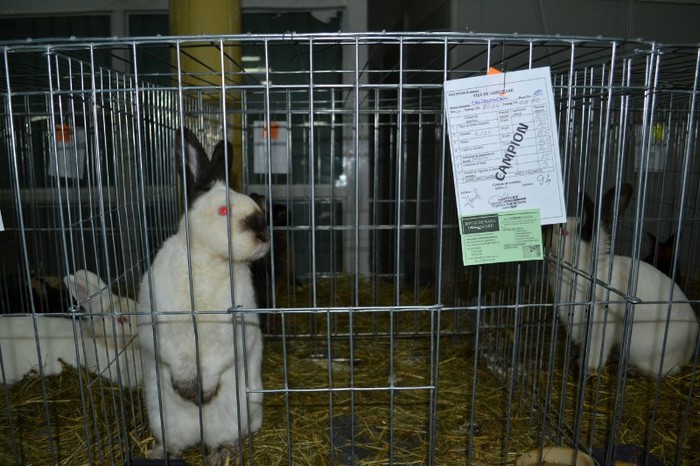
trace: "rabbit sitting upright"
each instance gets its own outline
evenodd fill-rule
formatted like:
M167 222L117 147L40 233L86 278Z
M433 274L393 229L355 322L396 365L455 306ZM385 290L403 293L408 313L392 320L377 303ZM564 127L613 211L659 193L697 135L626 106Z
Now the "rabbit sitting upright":
M258 204L249 197L229 189L225 182L225 147L222 141L215 148L211 162L194 134L187 128L176 131L174 152L178 171L185 174L189 229L183 216L177 232L165 241L142 280L139 297L139 337L144 363L144 383L146 403L151 431L158 443L150 453L150 457L176 456L186 447L202 442L212 450L207 459L208 464L222 464L240 438L257 430L262 424L262 393L248 393L261 390L262 338L257 314L244 311L257 307L249 263L264 256L269 250L269 233L264 212ZM181 164L184 150L185 165Z
M588 371L600 370L605 364L613 347L620 344L625 316L626 303L622 296L600 284L596 285L590 304L591 280L584 276L589 274L596 280L624 293L628 288L629 275L633 264L631 257L610 255L610 232L615 204L615 191L612 187L603 197L601 209L602 227L598 233L597 263L594 271L593 264L596 252L594 240L594 206L589 196L585 195L582 218L569 217L566 224L552 236L552 254L561 256L554 258L550 265L549 278L560 320L572 339L580 348ZM640 261L635 295L639 301L632 308L632 330L629 348L629 363L646 374L659 378L678 372L694 353L699 327L698 321L682 290L665 275L648 263ZM619 214L623 212L629 202L633 190L631 185L623 184L620 190ZM587 337L589 350L584 355Z

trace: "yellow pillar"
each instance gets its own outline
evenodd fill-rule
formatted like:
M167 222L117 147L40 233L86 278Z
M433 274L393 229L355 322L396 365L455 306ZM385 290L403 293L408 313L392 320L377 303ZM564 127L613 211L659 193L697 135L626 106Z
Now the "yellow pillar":
M241 13L239 0L170 0L170 35L185 36L239 34L241 30ZM222 51L213 44L209 43L187 43L182 45L180 57L183 85L207 85L211 83L221 84ZM234 147L234 160L230 178L233 189L241 192L243 183L243 161L240 118L238 110L240 109L240 94L230 92L226 97L227 114L236 116L227 116L227 126L230 130L228 138ZM241 49L239 45L233 45L228 41L224 50L224 69L226 85L239 83ZM204 95L209 102L219 102L221 95L220 89L213 88L211 94Z
M238 0L170 0L170 26L172 35L226 34L240 33L241 25L241 17L240 4Z

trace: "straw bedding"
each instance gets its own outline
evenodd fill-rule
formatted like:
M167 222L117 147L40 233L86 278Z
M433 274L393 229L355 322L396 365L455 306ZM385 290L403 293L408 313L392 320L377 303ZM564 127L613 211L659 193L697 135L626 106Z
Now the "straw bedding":
M605 446L608 437L616 391L616 364L609 364L604 373L586 378L584 394L578 395L579 379L559 360L553 373L522 367L515 371L505 365L496 369L483 352L475 352L473 336L398 338L398 329L444 327L447 317L438 323L435 311L418 309L410 312L353 312L353 329L383 330L383 335L351 339L343 337L326 339L326 328L342 333L349 328L350 313L340 313L302 314L285 314L285 328L303 331L315 325L320 339L269 338L265 344L263 368L265 395L263 428L241 444L244 461L267 465L287 464L290 456L296 464L386 464L391 456L396 464L424 464L429 456L432 426L436 464L466 464L469 454L474 464L502 464L505 451L510 465L521 453L539 446L542 435L548 443L566 443L578 432L581 445ZM60 376L46 378L46 403L39 376L31 374L4 392L0 416L0 464L42 465L51 463L49 444L53 445L54 460L60 465L105 464L122 464L126 455L141 458L154 443L146 428L145 411L138 392L124 391L86 373L67 366ZM700 464L700 456L694 446L700 445L700 399L688 395L694 373L692 366L676 377L667 377L662 383L657 397L655 381L640 376L629 377L624 388L624 405L615 442L645 445L650 435L652 450L663 462L672 462L679 447L683 464ZM187 464L199 464L201 450L197 446L183 453ZM431 413L431 383L438 376L435 414ZM552 379L547 417L543 416L547 382ZM647 429L654 405L658 403L653 431ZM583 402L583 417L575 419L577 398ZM679 426L688 426L684 438L678 438ZM51 425L51 444L46 419L47 411ZM557 425L568 426L559 438ZM506 345L512 334L502 333ZM242 458L232 458L234 465Z

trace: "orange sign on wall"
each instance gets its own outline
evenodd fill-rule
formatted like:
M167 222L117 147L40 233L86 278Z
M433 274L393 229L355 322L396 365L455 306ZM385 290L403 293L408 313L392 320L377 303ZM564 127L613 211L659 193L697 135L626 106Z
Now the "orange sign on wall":
M279 137L279 124L280 123L272 121L270 125L270 139L275 140ZM263 138L267 138L267 128L265 124L262 128L262 136Z
M68 143L71 139L71 131L69 125L56 125L56 134L57 142Z

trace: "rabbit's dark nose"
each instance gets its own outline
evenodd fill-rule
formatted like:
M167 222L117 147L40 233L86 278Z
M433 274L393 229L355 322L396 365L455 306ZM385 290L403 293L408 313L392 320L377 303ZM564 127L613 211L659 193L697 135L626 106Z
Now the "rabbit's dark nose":
M253 232L258 240L262 242L268 242L270 237L266 218L263 211L259 211L246 216L244 223L246 228Z
M256 233L256 237L260 242L267 243L270 239L269 229L266 226L263 231L259 231Z

